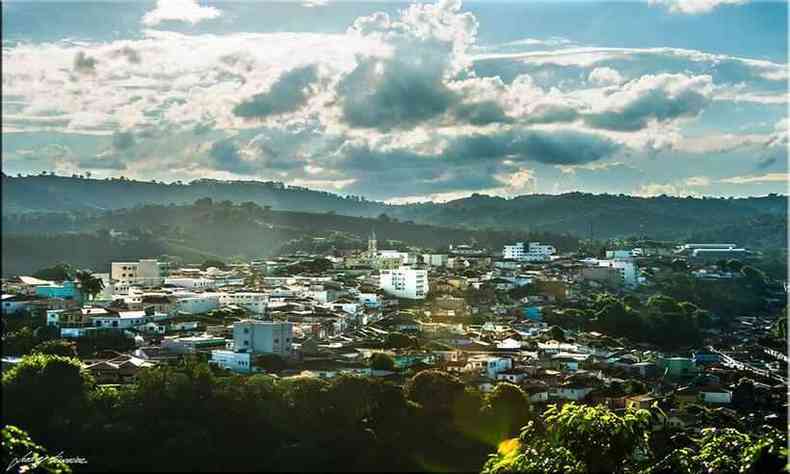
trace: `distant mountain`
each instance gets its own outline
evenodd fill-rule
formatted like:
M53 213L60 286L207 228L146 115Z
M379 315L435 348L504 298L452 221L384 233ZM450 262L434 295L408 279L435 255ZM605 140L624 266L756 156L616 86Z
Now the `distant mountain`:
M362 217L377 217L383 214L402 221L462 228L568 233L585 238L605 239L632 236L680 240L703 235L719 235L726 240L729 232L739 228L739 244L757 246L786 246L788 205L786 196L775 195L744 198L684 198L663 196L648 198L620 195L573 193L558 195L525 195L507 199L477 194L450 202L391 205L354 196L344 196L271 182L199 180L186 184L171 184L114 179L105 180L49 176L12 177L4 175L2 179L3 219L10 215L46 212L65 213L63 219L74 221L72 216L152 204L189 204L206 196L214 201L250 202L276 210L321 213L332 212L342 215ZM749 222L759 222L759 234L743 227Z

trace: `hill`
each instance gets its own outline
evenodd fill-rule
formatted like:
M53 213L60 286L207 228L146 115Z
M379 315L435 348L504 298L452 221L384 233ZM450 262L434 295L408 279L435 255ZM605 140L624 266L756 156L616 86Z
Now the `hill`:
M648 198L623 195L572 193L557 195L524 195L506 199L477 194L449 202L394 205L368 200L359 196L345 196L272 182L197 180L187 184L133 181L125 179L87 179L79 177L38 176L12 177L3 175L2 179L3 217L19 214L58 212L67 221L78 222L80 215L98 211L115 210L150 204L190 204L201 198L209 197L215 202L253 203L279 211L294 211L316 213L333 212L340 215L363 217L377 217L383 215L403 221L460 228L567 233L586 238L605 239L632 236L646 236L657 239L681 240L703 235L731 240L730 234L738 228L738 244L757 247L774 246L786 247L787 217L787 197L778 195L742 198L686 198L662 196ZM744 226L746 222L760 222L757 227Z
M443 249L449 244L474 242L490 248L499 248L507 242L530 239L550 242L564 251L578 248L578 239L570 236L553 234L461 229L404 222L383 216L375 219L339 215L332 213L310 213L290 211L275 211L249 202L237 205L230 202L217 203L205 198L191 205L145 205L128 209L66 213L58 212L11 214L3 216L2 273L6 275L25 273L60 262L107 272L110 261L168 255L189 262L199 262L209 258L231 259L238 258L245 260L301 251L315 253L346 249L365 249L370 230L375 229L383 248L403 248L409 246Z

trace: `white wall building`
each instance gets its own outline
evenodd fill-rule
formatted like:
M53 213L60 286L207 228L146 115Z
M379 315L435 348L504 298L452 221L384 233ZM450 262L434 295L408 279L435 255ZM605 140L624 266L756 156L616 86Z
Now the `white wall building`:
M623 284L627 287L634 287L639 285L639 274L638 269L634 262L625 260L599 260L598 265L602 267L612 268L619 271Z
M252 370L253 361L251 353L228 351L230 350L211 350L211 356L210 363L214 364L218 366L235 372L244 373L250 373Z
M386 293L396 297L410 299L424 299L429 290L427 270L410 268L411 267L401 267L397 269L381 270L380 275L380 288Z
M253 320L243 320L233 324L233 347L235 352L262 353L273 353L285 357L291 355L293 336L293 324L288 322L277 322Z
M220 292L215 294L218 298L220 306L224 306L233 305L241 307L253 313L260 315L265 314L269 299L269 295L262 292Z
M423 260L424 264L433 267L446 267L448 264L448 255L444 254L423 254Z
M503 253L503 259L526 261L546 261L550 260L550 257L556 253L556 248L550 245L544 244L537 242L530 242L526 247L524 242L517 242L516 244L504 246Z
M175 312L179 312L191 314L202 314L219 308L220 304L218 295L212 294L188 294L186 295L178 295L175 305Z
M111 267L111 279L123 285L159 286L164 283L166 272L166 266L154 259L142 259L137 262L112 262Z
M205 278L177 277L179 278L165 278L164 282L166 285L170 285L181 288L190 289L208 289L216 287L216 283L214 280Z

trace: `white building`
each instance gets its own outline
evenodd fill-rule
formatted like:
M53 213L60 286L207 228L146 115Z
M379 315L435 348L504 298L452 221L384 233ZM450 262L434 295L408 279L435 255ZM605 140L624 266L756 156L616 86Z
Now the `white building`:
M380 270L380 287L385 293L399 298L414 299L424 299L429 290L427 270L410 268L411 267L401 267L397 269Z
M199 314L206 313L213 310L218 309L220 305L219 298L216 294L200 294L190 293L183 295L177 295L177 299L175 303L175 312L187 313L190 314Z
M220 292L215 294L218 298L220 306L225 306L234 305L245 309L253 313L260 315L265 314L269 299L269 295L262 292Z
M211 350L211 356L210 363L214 364L218 366L235 372L244 373L250 373L252 370L253 361L251 353L228 351L230 350Z
M165 278L164 282L166 285L170 285L181 288L192 289L208 289L216 287L216 283L215 280L204 278L181 277L177 278Z
M433 267L448 267L448 255L444 254L423 254L423 260L424 264Z
M160 286L164 283L166 272L166 266L154 259L142 259L137 262L112 262L111 267L111 278L122 285Z
M599 260L597 264L601 267L611 268L617 270L619 273L623 284L627 287L636 287L639 283L639 273L637 267L634 262L625 260Z
M531 242L525 247L524 242L517 242L516 244L504 246L503 255L504 259L524 261L546 261L550 260L550 257L556 253L556 248L550 245L544 244L537 242Z
M277 322L253 320L243 320L233 324L233 347L235 352L262 353L278 354L284 357L291 355L293 336L293 324L288 322Z

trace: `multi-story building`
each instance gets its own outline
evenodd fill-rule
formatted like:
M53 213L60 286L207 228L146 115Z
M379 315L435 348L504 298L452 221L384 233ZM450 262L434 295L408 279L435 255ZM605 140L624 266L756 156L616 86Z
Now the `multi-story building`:
M530 242L526 247L524 242L517 242L517 244L504 246L503 253L503 259L526 261L546 261L550 259L550 256L556 254L556 248L550 245L542 244L539 242Z
M429 286L427 270L408 267L401 267L397 269L391 269L381 270L380 275L380 287L385 293L399 298L414 299L424 299L429 290Z
M448 264L448 258L449 258L447 254L423 254L423 260L424 264L433 267L446 267Z
M111 279L123 285L158 286L163 284L167 275L167 265L154 259L142 259L137 262L112 262L111 267Z
M289 322L278 322L254 320L243 320L233 324L233 350L237 352L260 353L268 353L280 355L285 357L291 355L293 336L293 324Z

